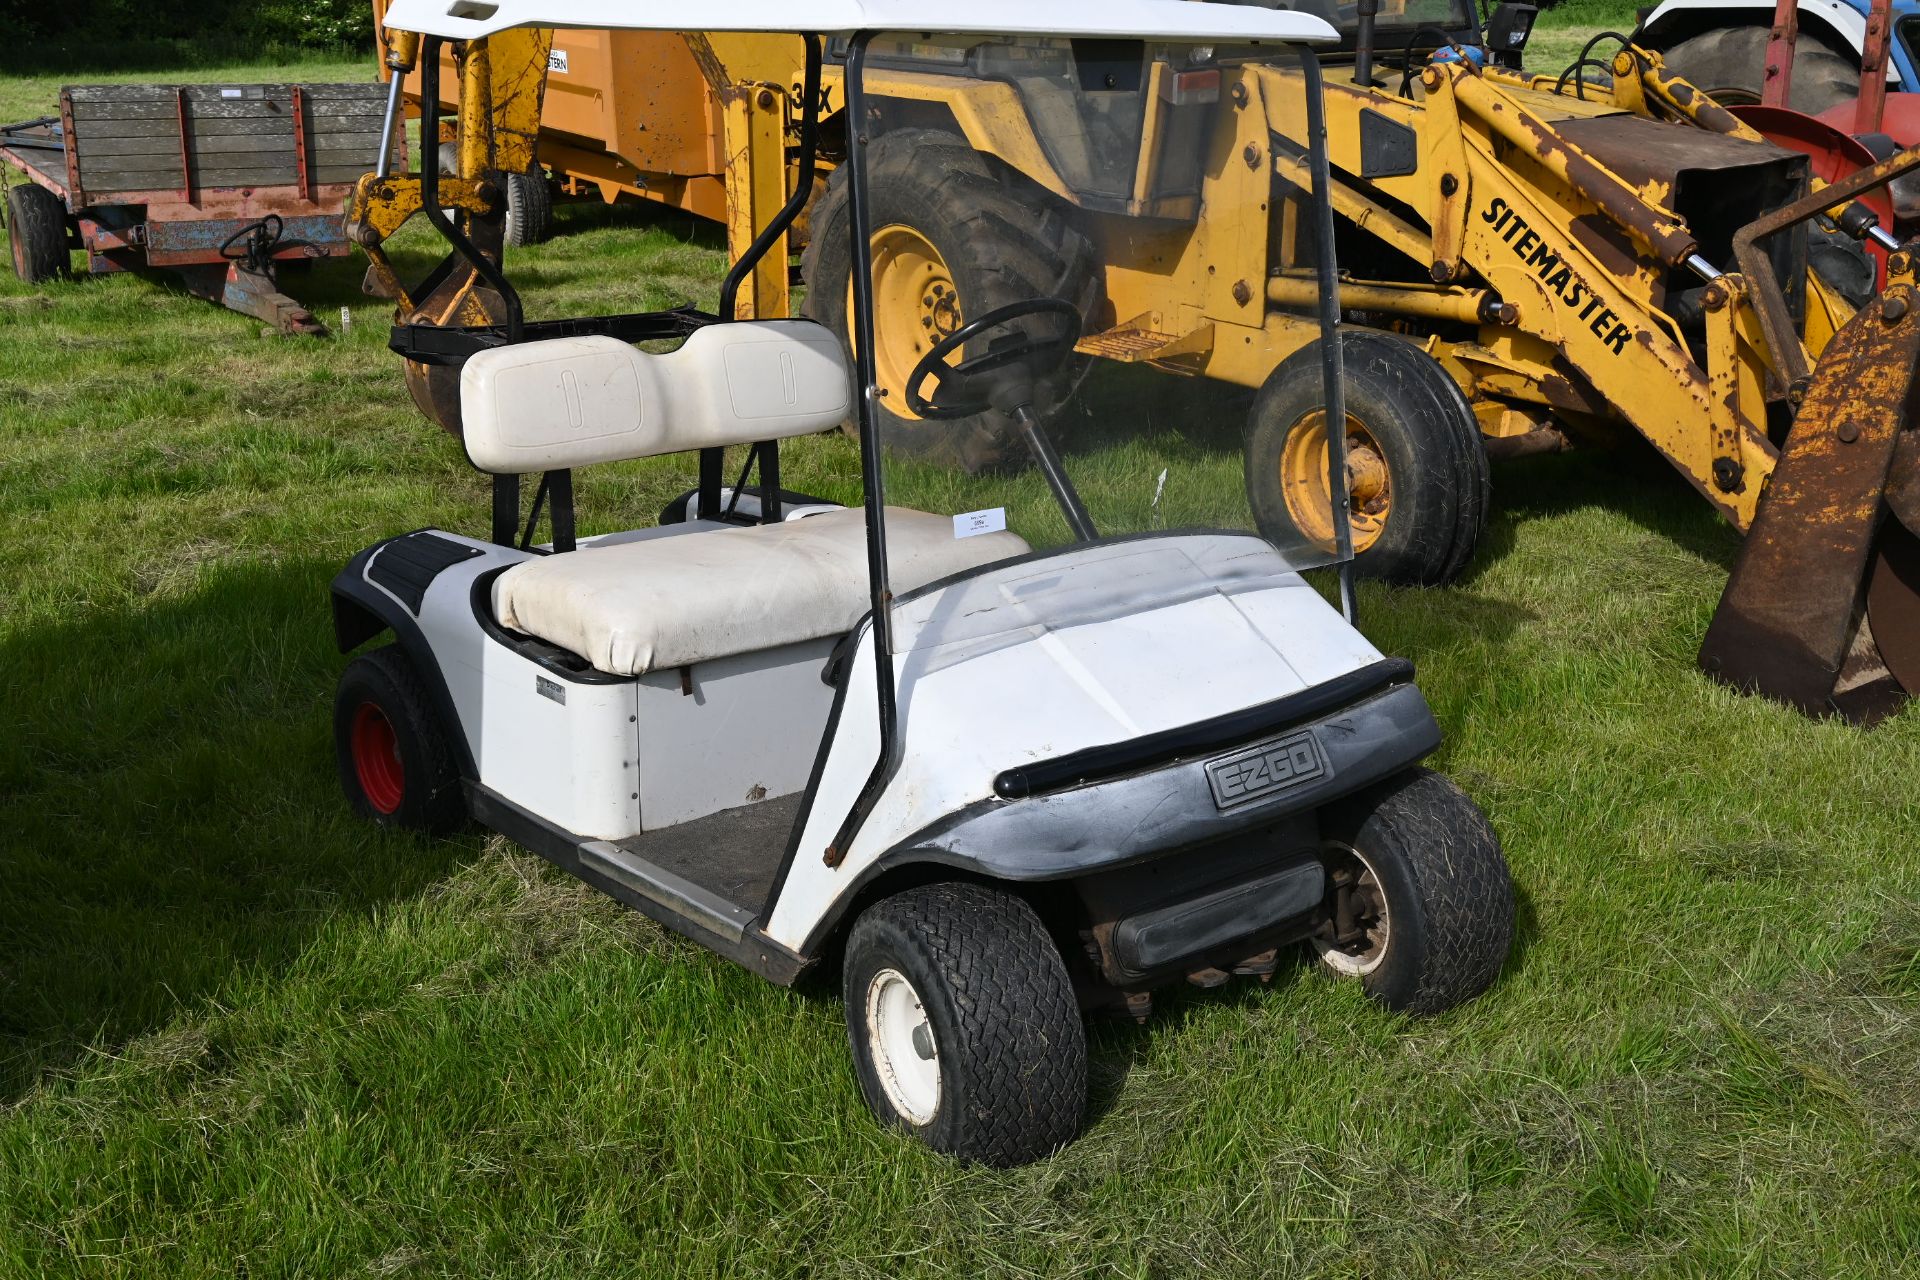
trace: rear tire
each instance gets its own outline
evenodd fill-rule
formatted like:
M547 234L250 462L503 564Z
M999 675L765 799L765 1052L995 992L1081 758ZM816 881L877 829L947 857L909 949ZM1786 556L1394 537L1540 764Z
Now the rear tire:
M1402 585L1443 585L1465 571L1484 528L1491 488L1487 460L1475 417L1455 382L1433 358L1400 337L1356 328L1343 334L1344 380L1348 433L1350 504L1357 573ZM1261 533L1280 548L1329 545L1333 531L1325 471L1325 425L1320 350L1317 340L1283 361L1266 380L1250 413L1245 439L1245 475L1250 507Z
M911 416L905 404L905 374L915 359L966 319L1033 298L1064 298L1086 315L1097 291L1091 245L1071 222L1067 210L1028 180L977 152L961 138L941 130L899 129L878 138L868 150L874 243L883 248L897 241L875 264L881 434L891 448L945 465L959 465L970 471L987 470L1020 454L1019 431L1007 417L991 410L953 421L926 422ZM830 178L813 218L802 271L807 284L804 313L841 336L852 351L848 322L851 265L848 166L839 166ZM1035 409L1042 420L1071 393L1079 361L1071 360L1036 386ZM899 272L901 298L917 296L884 311L889 270ZM905 308L918 305L919 288L909 288L921 274L926 279L924 315Z
M519 247L534 246L545 242L553 236L553 209L551 188L543 172L537 168L531 173L506 175L507 208L504 236L508 245Z
M18 279L30 285L67 277L72 273L66 233L66 211L61 199L45 188L29 183L8 187L6 198L7 225L13 269Z
M1415 768L1330 807L1322 816L1323 853L1333 892L1354 895L1349 912L1364 932L1345 943L1317 939L1312 943L1323 971L1340 978L1359 978L1369 996L1386 1007L1413 1014L1435 1014L1480 994L1496 980L1510 948L1514 908L1511 878L1497 837L1478 806L1447 778L1422 768Z
M440 835L464 824L466 813L448 728L442 722L411 659L395 644L356 657L343 672L337 690L334 717L337 766L342 789L355 812L376 824Z
M1668 70L1704 90L1723 106L1760 103L1764 78L1768 32L1767 26L1744 25L1707 30L1676 43L1661 53ZM1858 94L1859 68L1804 29L1795 47L1789 105L1796 110L1815 115Z
M882 1123L913 1135L937 1151L978 1163L1006 1167L1037 1160L1069 1141L1079 1130L1087 1093L1086 1035L1064 961L1039 918L1023 899L1002 890L972 883L941 883L904 891L865 910L848 936L843 971L845 1010L856 1074L867 1103Z

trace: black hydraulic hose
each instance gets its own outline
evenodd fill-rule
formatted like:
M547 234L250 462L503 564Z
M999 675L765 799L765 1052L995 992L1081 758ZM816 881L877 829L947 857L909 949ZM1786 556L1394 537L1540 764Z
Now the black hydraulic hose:
M440 37L428 36L423 38L420 57L422 110L421 136L422 150L428 158L421 166L422 212L429 222L486 283L501 296L507 311L506 329L508 344L520 342L523 330L523 310L519 296L497 264L490 261L440 208L438 198L438 163L431 160L439 126L439 53L442 42Z
M819 37L805 33L805 69L803 77L803 103L801 111L799 169L794 190L788 201L760 232L730 270L723 283L720 297L719 314L722 319L733 319L738 291L755 267L804 210L815 182L818 135L818 108L822 67L822 56Z
M1437 35L1440 39L1440 44L1453 49L1470 68L1472 64L1467 60L1464 48L1444 29L1424 23L1412 32L1403 46L1402 55L1402 66L1403 74L1399 92L1399 97L1411 99L1414 48L1423 35Z
M1335 219L1331 201L1332 181L1328 156L1323 79L1317 55L1310 47L1298 46L1297 53L1303 72L1308 132L1308 162L1313 181L1314 231L1323 391L1327 441L1330 512L1334 525L1341 608L1348 622L1357 626L1357 600L1354 581L1352 536L1347 507L1346 447L1343 351L1340 329L1339 282L1335 242Z
M1584 79L1579 73L1585 66L1595 66L1604 73L1610 73L1611 63L1593 59L1591 55L1594 48L1600 41L1607 39L1617 40L1624 48L1632 48L1633 37L1614 31L1608 30L1597 33L1586 42L1575 62L1563 71L1556 81L1554 91L1556 95L1562 93L1567 82L1571 78L1575 83L1577 99L1584 101Z

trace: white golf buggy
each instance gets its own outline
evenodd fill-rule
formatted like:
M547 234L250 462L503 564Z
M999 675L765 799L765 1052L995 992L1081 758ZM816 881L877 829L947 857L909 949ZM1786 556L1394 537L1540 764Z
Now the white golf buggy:
M475 819L704 946L780 984L838 965L857 1078L877 1115L942 1151L1002 1165L1038 1158L1075 1135L1086 1104L1085 1012L1103 1007L1145 1017L1156 987L1270 974L1294 946L1393 1008L1432 1013L1481 992L1497 976L1511 936L1511 882L1496 838L1471 800L1417 764L1441 739L1407 662L1382 656L1352 626L1349 577L1336 610L1300 573L1351 558L1343 441L1329 441L1324 540L1283 548L1236 529L1168 530L1186 521L1247 527L1233 439L1211 472L1195 448L1220 414L1189 381L1098 362L1132 379L1055 395L1084 320L1075 301L1036 295L968 317L943 294L906 382L909 417L931 424L992 409L1017 422L1034 467L971 477L885 448L876 422L875 221L866 154L888 130L915 126L869 107L862 82L869 62L918 52L1009 67L1019 80L1088 48L1182 70L1184 105L1225 109L1237 58L1301 56L1333 30L1300 12L1163 0L715 2L698 11L707 29L806 33L796 192L729 275L720 311L523 322L509 283L442 214L435 225L515 305L499 328L395 329L393 347L416 360L458 365L466 453L496 480L492 538L428 529L385 540L357 555L333 583L335 631L343 653L390 631L393 642L353 659L340 680L335 720L341 781L355 809L378 823L434 831ZM733 291L807 203L826 60L842 65L851 197L853 347L809 319L734 321ZM600 0L395 0L386 22L425 35L421 67L437 70L440 46L518 25L673 28L669 10ZM571 468L697 453L699 484L652 528L575 537ZM1329 421L1343 421L1326 154L1307 148L1317 191L1287 190L1320 246L1321 338L1294 374ZM782 491L779 442L833 431L857 422L858 506ZM747 446L760 483L721 485L726 447ZM852 475L853 445L833 435L806 446ZM522 532L518 476L543 475ZM543 502L554 537L532 545Z

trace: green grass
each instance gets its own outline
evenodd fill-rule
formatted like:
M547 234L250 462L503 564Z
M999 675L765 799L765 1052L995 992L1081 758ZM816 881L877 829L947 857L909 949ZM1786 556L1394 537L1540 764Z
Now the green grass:
M1170 1001L1148 1027L1104 1026L1095 1035L1095 1105L1087 1135L1051 1161L1012 1173L960 1168L879 1131L863 1113L831 994L776 990L596 897L497 837L428 841L381 835L349 819L332 779L328 578L369 540L428 524L480 531L485 485L407 403L376 306L343 261L295 286L327 318L353 305L355 328L327 342L261 338L258 325L144 279L104 277L37 289L0 285L0 1187L0 1274L114 1276L1040 1275L1357 1277L1503 1275L1882 1276L1920 1272L1920 985L1919 714L1865 734L1729 695L1690 666L1737 543L1673 475L1637 452L1567 455L1497 468L1493 526L1466 582L1451 591L1362 590L1363 626L1381 648L1412 657L1448 738L1437 761L1483 803L1504 839L1520 895L1519 940L1500 984L1473 1005L1423 1023L1400 1021L1300 972ZM713 232L636 212L567 208L558 241L514 258L535 314L656 306L711 296L719 271ZM1146 424L1084 481L1102 512L1139 514L1149 474L1166 460L1173 507L1235 514L1234 398L1221 397L1217 430L1184 435ZM589 528L644 522L687 476L665 463L585 472L580 502ZM846 444L825 438L792 449L789 482L844 497L855 474ZM930 505L975 497L921 472L910 479ZM0 81L9 109L39 91Z

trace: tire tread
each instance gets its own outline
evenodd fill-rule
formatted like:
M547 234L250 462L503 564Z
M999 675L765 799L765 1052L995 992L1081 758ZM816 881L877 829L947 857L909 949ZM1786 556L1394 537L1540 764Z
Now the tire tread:
M941 1040L941 1054L958 1060L943 1076L943 1090L952 1080L964 1112L937 1145L963 1158L1004 1168L1036 1159L1068 1141L1078 1130L1085 1103L1087 1070L1085 1032L1064 961L1038 917L1025 901L1006 891L968 882L943 882L908 890L879 902L860 917L849 940L848 1022L857 1061L862 1052L857 1029L866 992L854 989L854 957L871 946L912 946L931 966L951 996L960 1031L959 1044ZM939 998L923 991L923 1001Z
M1497 979L1512 943L1514 886L1496 834L1476 804L1445 776L1418 766L1352 798L1343 808L1351 829L1351 843L1371 858L1396 857L1409 873L1420 915L1420 953L1410 989L1375 990L1385 1003L1414 1015L1434 1014L1463 1003L1486 990Z
M10 238L15 273L24 283L37 284L67 277L71 274L71 262L66 239L66 210L60 198L44 188L30 182L7 188L7 231Z

